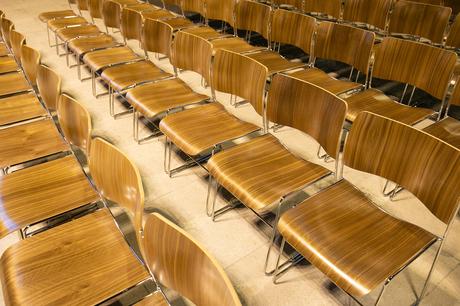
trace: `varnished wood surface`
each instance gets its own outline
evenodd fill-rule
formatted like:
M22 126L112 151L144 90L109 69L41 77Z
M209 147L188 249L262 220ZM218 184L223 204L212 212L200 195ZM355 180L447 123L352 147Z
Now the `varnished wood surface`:
M9 47L11 47L9 34L12 29L14 29L14 25L12 21L4 17L3 16L0 20L0 23L3 40L7 45Z
M159 10L160 8L152 4L148 3L139 2L135 4L128 4L127 7L128 8L132 10L134 10L138 12L148 11L155 10Z
M41 58L41 55L39 51L27 45L22 45L21 50L21 58L23 69L24 72L30 82L35 86L37 83L37 75L40 62Z
M47 113L33 93L30 93L25 94L17 95L6 98L0 99L0 126L3 125L10 124L46 115Z
M122 65L117 66L105 69L101 75L103 79L111 85L114 89L119 91L124 89L130 86L135 84L144 82L157 80L161 78L165 78L172 75L168 73L164 72L157 67L150 61L141 61L138 62Z
M306 0L304 6L304 11L308 13L318 13L327 14L327 15L337 19L340 17L341 5L341 0Z
M90 184L82 170L80 165L72 155L59 159L44 163L15 172L6 176L0 176L0 197L1 201L0 226L0 238L10 233L26 226L52 217L93 202L97 201L99 197Z
M26 79L22 73L10 73L8 74L0 75L0 96L28 90L31 89Z
M55 71L48 67L43 65L40 65L37 72L37 86L41 97L46 106L50 110L56 110L58 105L58 101L60 97L61 91L61 85L62 81L60 76Z
M390 17L389 29L388 30L390 34L399 33L414 35L428 39L435 43L441 43L443 39L445 30L449 21L452 9L448 7L401 0L395 3L393 10Z
M170 58L172 39L173 41L173 29L170 25L158 20L148 18L144 22L143 32L142 37L143 47L145 51L153 52L162 54Z
M18 32L14 30L11 30L10 33L10 40L13 52L14 55L19 62L20 62L21 58L21 48L24 43L25 45L25 36ZM0 64L2 67L3 65L0 62Z
M205 10L206 14L205 17L209 20L218 20L225 21L233 27L234 25L234 15L236 3L236 0L206 0L206 5Z
M460 15L457 15L455 19L450 28L449 33L447 37L445 45L449 47L460 48Z
M282 197L311 183L328 174L330 171L323 167L294 156L273 136L269 134L254 139L221 152L213 156L207 163L207 168L212 176L216 179L219 184L229 191L248 207L261 214L269 212L276 207Z
M190 33L203 38L210 40L226 35L218 32L214 29L208 26L202 26L200 27L193 27L181 30L184 32Z
M314 84L323 88L337 95L345 92L363 87L362 84L349 81L345 81L336 79L330 76L322 70L315 68L309 68L303 70L297 71L289 74L290 76L304 80Z
M169 306L168 302L167 301L164 297L162 293L158 291L157 291L146 297L142 300L133 305L138 306Z
M142 14L143 18L148 19L157 19L173 17L175 16L170 12L166 10L160 9L162 10L153 10L143 11Z
M0 57L0 73L4 73L13 72L19 69L20 69L16 62L15 58L12 56L8 56L4 57Z
M447 117L442 120L431 125L425 128L424 131L446 142L459 149L460 149L460 121L450 117Z
M148 273L132 252L116 225L112 216L106 208L96 212L72 221L15 244L6 251L1 258L3 291L7 305L95 305L150 277Z
M118 47L90 52L84 55L83 60L91 69L93 71L97 71L106 66L116 64L127 62L134 60L139 59L139 56L135 53L128 47Z
M68 44L69 49L75 54L80 55L96 48L109 48L114 46L117 44L113 37L109 35L103 34L105 35L100 35L93 37L88 37L71 40Z
M191 156L196 156L207 149L223 142L244 136L259 129L259 127L243 121L228 113L220 103L211 103L206 105L194 108L166 116L160 123L160 130L178 147L187 154Z
M56 11L44 12L40 14L39 15L39 20L45 23L52 19L68 17L77 16L73 10L63 10L61 11Z
M339 287L356 297L362 296L379 286L391 275L395 273L409 261L417 252L435 239L433 235L426 231L411 224L396 219L380 210L360 191L343 179L338 183L306 200L281 216L278 226L279 231L284 238L311 263L325 274ZM377 141L382 140L373 138Z
M140 11L130 8L132 7L122 8L121 15L121 25L120 29L123 37L127 40L132 39L141 40L141 31L143 23L143 19ZM145 4L149 6L151 5Z
M88 10L88 5L87 0L76 0L77 8L80 10Z
M200 244L184 231L161 215L155 213L148 216L145 227L143 242L146 260L150 269L156 276L159 281L167 287L177 291L180 295L185 297L196 305L205 306L212 306L216 305L229 306L241 306L241 303L235 290L224 270L221 266L207 251L202 248Z
M203 16L205 16L205 1L199 0L183 0L181 7L184 12L193 12L198 13Z
M116 2L117 1L108 0L104 0L102 4L102 10L101 10L103 22L106 27L115 28L119 29L120 27L120 16L122 8L122 5Z
M344 161L346 165L355 169L378 175L388 179L400 185L417 197L433 214L443 222L447 223L454 217L460 196L458 185L460 178L460 151L456 148L414 128L370 113L362 113L355 121L347 142L345 149Z
M270 75L287 70L292 69L299 67L305 66L305 64L301 62L292 62L282 57L279 53L271 51L263 51L258 53L248 54L248 57L253 59L265 66L268 70L269 75Z
M294 7L300 11L302 12L303 11L304 3L305 0L273 0L272 2L277 5L289 5Z
M0 56L5 56L9 54L10 54L10 53L4 42L0 42Z
M261 51L266 49L264 47L260 47L254 46L248 43L244 40L238 37L233 37L229 38L220 38L212 40L211 42L214 50L221 49L223 49L239 53L257 51Z
M264 37L264 38L269 39L269 27L272 11L271 7L269 5L257 2L245 0L240 0L236 6L235 13L236 19L235 27L240 30L245 30L252 31L258 33Z
M10 166L42 157L68 150L69 148L60 135L54 124L51 120L41 120L34 122L20 125L1 130L0 131L0 142L2 145L0 148L0 167Z
M278 42L295 46L300 48L307 54L311 54L311 44L314 33L316 29L316 21L313 17L297 12L280 9L276 9L273 14L271 28L271 42Z
M102 0L88 0L88 9L89 13L92 18L102 18L102 12L101 14L102 6Z
M100 32L99 28L95 25L82 25L82 26L66 28L57 30L57 34L60 39L64 41L67 41L73 38L75 38L79 36L87 36L96 35Z
M133 107L143 115L150 118L153 118L169 110L179 107L195 103L208 99L209 97L205 95L199 94L193 91L186 83L179 79L172 79L144 85L135 88L128 91L127 95L127 99Z
M445 96L447 87L455 67L457 57L454 52L424 44L416 42L389 37L386 37L376 50L375 61L373 68L373 77L388 80L398 81L402 83L408 83L427 92L436 98L441 99Z
M343 19L347 21L363 23L374 26L381 30L385 30L387 18L388 17L393 0L368 0L364 1L360 0L346 0L343 13Z
M86 19L82 17L68 17L70 18L65 18L55 19L49 20L47 23L50 30L55 31L58 29L73 25L77 25L84 24L88 23Z
M175 17L177 18L173 18L167 19L169 18L164 19L163 21L171 26L173 29L178 30L180 29L189 27L194 26L194 23L188 19L187 18L179 17Z

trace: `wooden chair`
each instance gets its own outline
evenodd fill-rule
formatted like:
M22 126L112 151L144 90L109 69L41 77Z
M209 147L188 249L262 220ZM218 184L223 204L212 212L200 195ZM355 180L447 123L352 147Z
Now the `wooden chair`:
M199 14L204 17L205 15L205 1L201 0L183 0L183 2L181 5L181 9L183 13L188 12L198 13Z
M0 57L0 74L14 72L18 70L19 68L14 57L9 54L9 51L6 56ZM5 46L8 50L12 51L12 47L11 42L10 33L14 28L14 24L10 20L5 18L1 18L0 22L1 22L0 26L1 26L2 37L4 38Z
M93 24L85 24L85 25L69 27L64 28L56 30L56 37L59 39L55 43L56 51L57 55L60 55L59 48L61 46L63 46L67 54L68 50L65 47L70 40L77 38L85 37L98 36L102 34L98 27Z
M102 8L101 12L103 21L106 28L106 32L109 33L107 29L112 28L115 32L115 28L116 29L120 30L121 26L121 14L123 7L134 4L138 4L137 0L125 0L127 1L121 0L104 0L102 4Z
M56 72L50 68L44 65L39 65L37 72L36 83L42 100L49 112L52 113L56 111L58 107L58 102L60 98L61 94L61 85L62 81L60 76Z
M332 77L318 68L309 68L292 73L292 76L315 84L335 94L341 94L359 90L368 85L369 73L369 67L372 49L374 44L375 33L347 25L328 22L322 22L317 26L316 37L314 44L313 58L311 58L311 62L314 66L316 59L321 59L338 61L346 64L352 67L349 80L339 80ZM357 82L361 73L366 76L363 84ZM353 70L357 70L356 79L352 82Z
M305 0L274 0L270 2L273 4L271 5L275 8L276 7L286 6L291 7L299 11L299 12L303 12L304 10L304 4Z
M448 48L460 49L460 14L458 14L455 19L453 23L452 23L445 42L445 46Z
M94 23L96 18L98 19L102 19L102 6L103 0L88 0L88 10L91 17L93 23Z
M0 25L3 41L6 45L8 49L11 49L10 38L10 31L14 29L14 25L13 22L5 17L2 17L0 20Z
M441 241L423 289L417 300L417 305L422 299L449 229L458 211L459 205L460 191L457 187L460 176L460 151L453 147L423 132L401 123L367 112L363 112L358 115L346 142L343 160L346 166L364 172L380 176L398 183L409 191L424 204L431 213L446 225L446 231L440 236L390 215L375 204L362 192L345 179L316 194L282 215L277 227L282 237L281 253L286 241L299 252L313 265L322 271L333 283L346 292L356 298L366 295L383 284L376 301L376 306L392 279L436 242ZM433 151L438 157L433 158Z
M375 54L375 61L372 70L372 77L370 81L370 88L345 99L348 104L347 120L353 122L358 114L363 111L370 111L410 125L414 124L436 113L431 109L410 107L413 94L417 88L442 101L442 109L444 105L448 87L454 70L457 58L456 53L425 44L391 37L386 37L380 45ZM410 85L413 89L407 104L403 104L406 94L406 89L398 103L378 90L372 88L372 78L394 81Z
M38 16L41 22L46 23L50 20L58 19L63 18L73 17L77 17L78 15L71 9L67 10L53 11L51 11L40 13L39 16Z
M261 216L271 213L276 205L285 201L289 196L331 174L329 170L321 166L298 157L287 149L272 134L266 134L218 153L211 157L207 164L210 175L208 193L207 214L213 218L232 207L228 205L218 210L215 209L215 198L218 186L222 186L236 197L242 203ZM289 126L305 133L317 141L332 158L336 159L336 176L339 176L338 161L342 133L347 107L345 102L331 93L313 84L286 75L278 74L273 77L268 95L267 108L267 120L285 126ZM210 197L214 192L214 198Z
M49 20L47 23L47 32L48 42L50 47L54 47L58 44L58 40L57 31L60 29L62 29L73 26L78 26L87 25L90 23L84 18L79 16L77 17L71 17L56 19ZM50 32L54 34L54 45L51 41Z
M417 40L423 39L427 39L432 43L441 44L449 21L452 9L448 7L400 0L396 3L391 14L390 18L388 31L390 35L406 34Z
M216 20L224 22L234 28L235 19L234 15L236 4L236 0L205 0L205 14L206 24L208 24L210 20Z
M304 5L304 12L312 14L321 18L337 20L340 18L341 12L341 0L305 0Z
M165 136L165 172L171 176L177 172L193 165L206 157L206 152L218 150L223 143L242 137L260 130L257 126L240 120L227 112L221 104L216 102L193 108L177 113L166 116L160 123L160 129ZM241 97L250 103L263 120L262 125L265 130L267 125L264 114L265 108L264 102L265 86L268 75L267 68L251 58L228 50L219 49L215 53L212 68L211 88L213 95L213 100L216 101L215 92L220 91ZM172 143L191 158L192 162L181 167L171 170L171 159Z
M25 45L25 37L20 33L12 29L9 34L12 53L15 57L8 56L0 57L0 69L2 73L12 72L21 69L17 64L21 64L21 48L24 43ZM10 69L7 68L10 67ZM16 62L15 60L16 57ZM12 71L7 71L10 70Z
M7 304L27 305L32 304L66 303L78 305L95 305L110 300L126 290L151 279L147 269L128 244L108 208L104 208L92 213L15 244L4 253L1 259L3 292ZM132 216L136 237L140 240L144 202L144 195L140 174L132 161L116 148L100 138L92 140L89 159L90 172L98 192L106 199L117 204Z
M161 284L168 288L172 289L195 304L205 306L217 305L228 306L240 306L241 303L234 288L225 272L216 260L187 233L161 215L154 213L147 218L143 233L142 245L146 262L150 271ZM161 289L136 305L163 305L157 299L165 302ZM204 273L212 281L202 281ZM191 284L198 284L192 287Z
M343 12L343 20L357 24L363 24L369 29L374 30L381 33L386 31L389 14L394 0L347 0L345 4Z

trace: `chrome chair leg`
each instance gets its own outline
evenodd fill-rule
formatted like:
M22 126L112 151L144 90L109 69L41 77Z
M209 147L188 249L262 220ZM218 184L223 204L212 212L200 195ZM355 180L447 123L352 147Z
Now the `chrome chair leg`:
M374 305L377 306L380 302L384 292L391 280L392 279L387 279L382 287L382 288L378 296Z

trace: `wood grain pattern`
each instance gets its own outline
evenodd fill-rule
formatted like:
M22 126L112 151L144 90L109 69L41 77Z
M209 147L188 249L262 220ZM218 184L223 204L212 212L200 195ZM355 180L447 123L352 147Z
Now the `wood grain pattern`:
M346 165L355 169L384 177L400 185L417 197L435 216L446 224L453 218L459 203L460 191L458 184L460 177L460 150L414 128L383 117L365 112L358 116L349 135L345 150L344 161Z
M87 0L76 0L77 8L80 10L88 10L88 5Z
M31 89L25 77L22 73L8 73L10 74L6 74L0 75L0 96L16 93L24 91Z
M14 25L12 21L4 17L3 16L0 20L0 23L3 40L7 45L10 49L11 48L10 39L10 32L13 28L14 30Z
M88 66L93 71L98 71L105 66L119 64L135 60L140 58L137 54L132 51L129 47L117 47L113 48L95 51L84 54L83 60Z
M269 28L272 11L271 7L263 3L245 0L241 0L236 4L235 15L235 25L236 29L252 31L258 33L268 40L269 38Z
M61 11L56 11L44 12L40 14L39 13L39 18L43 23L47 23L50 20L59 18L70 17L76 17L76 15L74 11L72 10L63 10Z
M120 29L120 14L121 16L122 5L114 1L110 0L104 0L102 6L102 18L105 26L108 27Z
M304 11L308 13L318 13L327 14L327 15L337 19L340 17L341 7L341 0L305 0L304 7Z
M48 67L43 65L39 65L37 73L37 86L42 100L46 106L50 111L56 110L58 105L58 101L60 97L61 91L61 78L55 71Z
M447 47L460 48L460 15L456 15L454 22L451 25L445 44Z
M66 144L51 120L41 120L34 122L20 125L1 130L0 131L0 142L2 145L0 148L0 168L6 167L43 157L53 154L69 150L68 144Z
M5 176L0 177L0 201L2 209L0 215L0 238L4 236L26 226L58 215L96 201L100 198L90 185L77 160L72 155L59 159L44 163L21 170Z
M223 106L219 103L211 103L206 105L197 107L187 110L166 116L160 123L160 130L178 147L184 152L190 156L195 156L212 147L223 142L241 137L259 129L259 127L241 120L227 112Z
M0 74L12 72L14 72L20 69L14 57L12 56L8 56L4 57L0 57Z
M278 6L281 5L288 5L292 6L302 12L304 9L304 4L305 0L274 0L271 2Z
M50 30L55 31L61 28L62 28L73 25L80 25L88 23L86 19L82 17L68 17L70 18L65 18L53 19L48 21L47 24Z
M221 38L213 39L211 42L214 50L223 49L231 51L238 53L251 52L261 51L267 49L264 47L259 47L251 45L241 38L237 37L232 37L228 38Z
M144 19L159 19L164 18L175 17L175 15L168 11L163 9L158 9L160 10L152 10L144 11L140 14L142 15Z
M234 18L234 14L235 10L236 2L235 0L205 0L205 15L206 19L211 20L220 20L226 22L233 27L235 23Z
M413 85L439 99L443 99L446 93L447 87L452 76L457 58L455 53L447 50L416 42L389 37L386 37L376 50L374 66L373 67L373 77L388 80L396 81Z
M142 37L143 47L145 51L157 53L165 55L170 59L171 48L173 37L173 28L168 24L158 20L147 18L144 22Z
M460 121L450 117L446 117L440 121L433 124L422 130L442 140L459 149L460 149Z
M208 40L217 39L215 38L221 37L226 34L224 34L220 33L214 29L208 26L202 26L198 27L194 27L188 28L181 30L184 32L190 33Z
M278 229L283 237L312 264L323 272L339 287L356 297L360 297L367 294L373 289L379 286L391 275L395 273L423 248L436 239L432 234L414 225L395 219L381 210L366 197L362 192L346 181L342 180L331 187L316 194L282 215L278 224Z
M100 33L101 33L99 29L96 25L92 25L88 24L89 25L81 25L81 26L65 28L57 30L56 33L60 39L64 42L77 37L82 36L87 36L96 35Z
M385 30L386 26L387 19L393 2L393 0L346 0L343 13L343 19L347 21L363 23L374 26L381 30Z
M10 53L4 42L0 42L0 56L5 56L9 54L10 54Z
M37 85L37 78L38 70L40 63L41 59L41 55L39 51L27 45L21 45L21 62L23 69L24 73L33 86Z
M129 7L124 7L121 12L121 20L120 29L124 39L128 40L130 39L141 40L141 31L143 23L143 18L140 12Z
M261 52L254 53L246 55L250 58L255 60L266 67L268 70L268 75L272 75L276 73L302 67L306 65L301 62L292 62L285 58L280 55L279 53L271 51L263 51Z
M191 12L198 13L202 16L205 16L205 1L201 0L183 0L181 6L182 10L185 12Z
M234 288L225 272L218 262L189 235L179 227L155 212L148 217L145 226L143 243L146 260L151 271L156 275L158 280L167 287L172 289L178 292L196 305L205 306L221 305L226 306L241 306L241 303ZM206 279L203 279L203 275L206 275Z
M92 37L87 37L71 40L68 44L69 49L75 54L79 56L83 54L96 48L108 48L113 47L117 44L113 37L109 35L105 34L104 35L100 35Z
M273 12L270 36L272 42L278 42L295 46L303 50L306 54L310 54L313 35L316 29L316 19L298 12L281 9L278 9Z
M92 18L97 18L101 19L102 17L102 4L103 0L87 0L88 2L88 9L89 13Z
M17 95L11 97L0 99L0 126L14 123L46 115L47 114L45 110L41 105L39 101L33 93L29 93L25 94Z
M114 221L112 216L106 208L98 211L17 243L8 249L1 258L3 292L7 305L63 305L95 305L150 277L148 273L129 247Z
M25 36L18 32L14 30L11 30L10 33L10 40L12 48L13 53L16 58L20 63L21 60L21 48L24 43L25 45ZM3 66L3 64L0 64L1 65Z
M175 18L167 18L163 19L164 22L168 24L175 30L181 30L181 29L195 26L195 24L193 22L186 18L181 17L177 17Z
M389 29L388 30L390 34L398 33L415 35L416 36L426 38L435 43L440 43L443 41L444 33L449 21L452 9L448 7L427 4L401 0L401 1L396 2L390 17Z

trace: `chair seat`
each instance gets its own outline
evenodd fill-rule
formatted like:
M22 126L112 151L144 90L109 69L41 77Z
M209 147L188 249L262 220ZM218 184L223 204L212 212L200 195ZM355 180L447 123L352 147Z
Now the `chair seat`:
M18 72L19 73L12 73L1 75L0 76L0 96L11 94L28 90L32 90L29 84L23 74Z
M1 42L0 45L0 56L5 56L9 54L8 48L7 47L5 43Z
M264 51L256 53L252 54L249 54L248 57L252 58L260 63L265 66L266 66L270 75L273 74L284 71L305 66L305 64L301 62L292 62L284 58L276 52L268 51Z
M20 125L0 130L0 158L0 168L7 167L36 159L69 150L68 146L62 138L52 120L47 119Z
M102 68L135 60L139 59L141 58L128 47L117 47L113 48L107 49L90 52L84 55L83 60L88 66L92 71L98 71Z
M361 89L364 86L362 84L349 81L344 81L333 78L323 71L319 69L315 68L310 68L303 70L299 71L289 74L291 76L303 80L307 81L327 90L337 95L353 90Z
M149 84L143 85L133 89L129 90L126 97L130 104L139 112L144 116L149 118L153 118L169 110L179 107L200 102L210 98L208 96L196 93L185 83L179 79L171 79Z
M74 25L79 25L86 24L88 23L86 19L82 17L70 17L66 18L54 19L48 21L47 24L48 24L48 28L54 32L59 29Z
M47 114L46 110L42 106L39 101L33 93L29 93L25 94L17 95L11 97L0 99L0 126L14 123L43 116Z
M194 27L186 29L184 29L185 32L193 34L207 40L214 39L224 36L229 34L223 34L218 32L214 29L208 26L203 26L199 27Z
M193 22L185 18L181 17L179 17L175 18L161 20L165 23L169 24L174 30L178 30L184 28L196 26Z
M112 36L105 34L96 36L88 37L83 37L71 40L68 44L68 48L75 54L79 56L87 52L94 50L94 49L107 48L113 47L117 45L117 43Z
M368 89L345 99L348 105L348 109L346 119L351 122L353 122L358 114L363 111L369 111L395 120L409 125L413 125L435 113L430 109L410 107L411 106L404 105L394 101L379 90L373 89Z
M459 149L460 149L460 121L450 117L446 117L446 118L429 126L424 129L424 131L446 142Z
M74 38L81 36L85 36L96 35L100 32L99 28L95 25L84 25L80 26L72 27L60 29L56 32L59 38L64 41L67 41Z
M6 250L1 259L2 277L7 295L5 299L15 305L95 305L149 278L148 273L129 247L114 221L113 217L107 209L103 209L17 243Z
M0 57L0 73L7 73L17 71L19 68L13 56L3 56L5 57Z
M281 198L289 193L302 188L329 174L330 170L297 157L290 153L274 136L267 134L221 152L213 156L208 162L207 167L209 172L223 187L229 191L247 206L259 213L264 213L269 211L278 204Z
M46 12L39 14L39 20L45 23L49 21L49 20L61 18L71 17L75 17L78 15L72 10L64 10L60 11L54 11Z
M99 200L98 194L94 191L76 159L72 156L65 157L44 163L15 172L5 176L0 176L0 196L1 200L0 223L0 238L8 234L32 224L42 221L88 204L93 203Z
M104 70L101 76L104 80L110 84L115 90L120 91L125 89L130 86L144 82L157 80L158 79L167 77L172 75L163 71L157 67L150 61L142 61L113 67Z
M152 294L148 296L134 305L135 306L169 306L169 304L161 292L157 291Z
M131 10L138 11L136 12L141 12L151 10L159 10L160 8L149 3L138 3L136 4L129 4L128 7Z
M260 128L252 124L240 120L236 117L227 112L221 103L212 103L169 115L160 122L160 130L178 147L184 152L190 156L196 156L208 149L213 148L215 145L244 136L255 131L260 130Z
M137 0L115 0L113 1L124 6L127 5L134 5L139 4L139 1Z
M234 37L230 38L225 38L212 40L211 42L214 50L221 49L227 50L239 53L250 52L260 51L264 49L263 47L259 47L253 46L247 43L247 42L240 38Z
M176 17L172 13L166 10L162 9L158 10L154 10L144 11L141 13L144 18L147 19L158 19L172 17Z
M343 180L316 194L282 215L278 224L278 229L287 242L324 273L337 285L352 295L358 297L365 295L378 286L382 285L385 280L397 272L407 264L424 248L437 239L434 235L412 224L402 221L391 216L380 209L361 192L347 181Z

